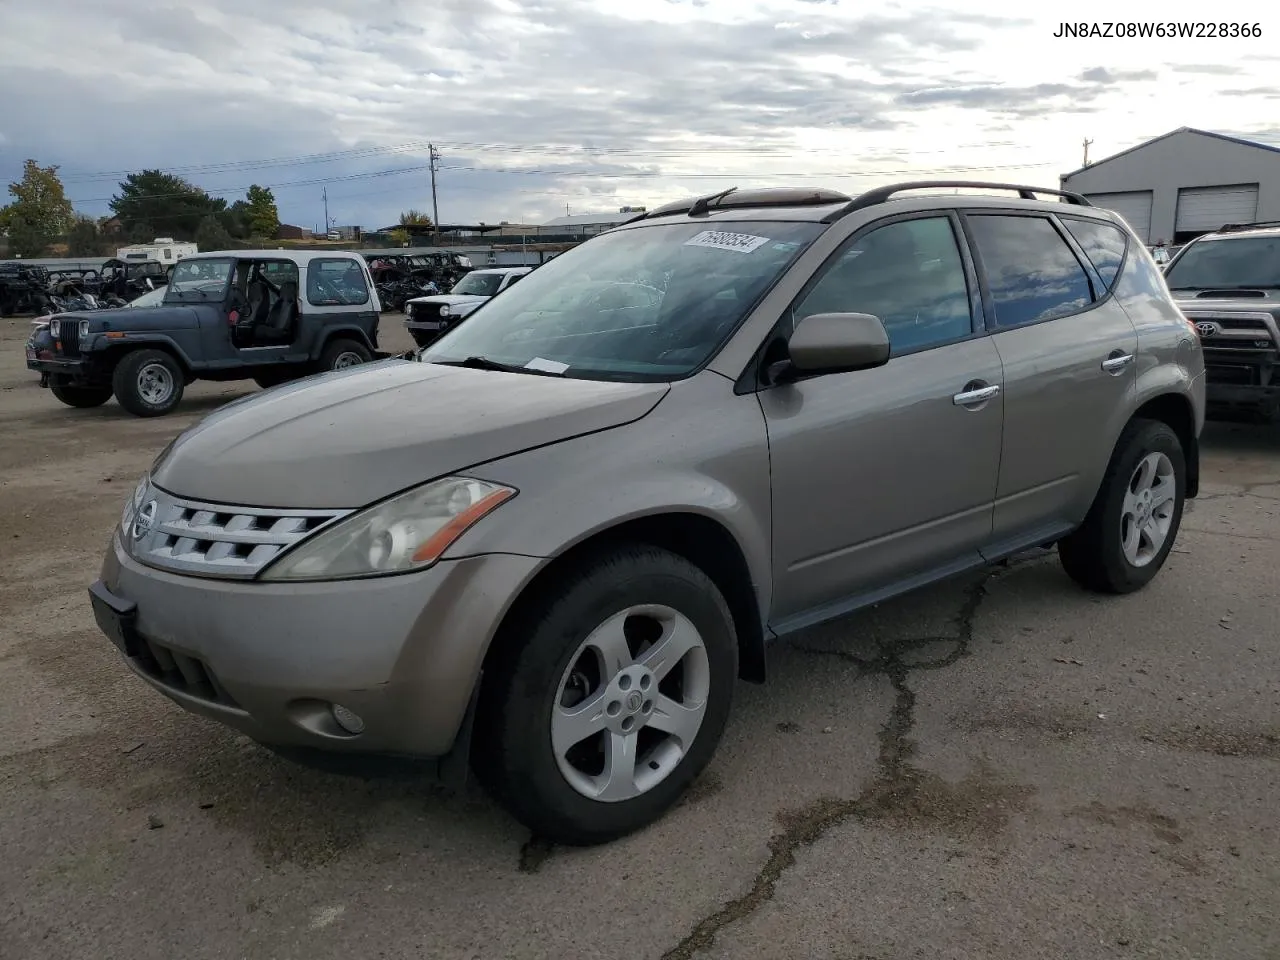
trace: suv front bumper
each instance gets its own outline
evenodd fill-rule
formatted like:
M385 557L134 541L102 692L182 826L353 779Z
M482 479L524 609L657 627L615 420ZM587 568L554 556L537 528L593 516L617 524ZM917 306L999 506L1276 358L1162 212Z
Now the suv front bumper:
M446 757L460 732L487 647L511 601L543 561L528 556L490 555L441 562L426 571L398 576L317 583L272 583L180 576L143 566L128 556L116 534L90 596L98 626L120 648L132 670L186 710L221 722L269 745L428 758ZM341 726L333 713L337 704L359 719L359 732Z

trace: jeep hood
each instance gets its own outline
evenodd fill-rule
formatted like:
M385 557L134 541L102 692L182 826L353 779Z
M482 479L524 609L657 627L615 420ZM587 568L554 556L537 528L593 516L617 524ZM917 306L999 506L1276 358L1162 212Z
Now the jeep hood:
M457 305L479 303L491 298L478 295L462 295L442 294L440 295L429 295L410 299L406 303L423 303Z
M175 495L217 503L282 508L355 508L431 479L533 448L625 424L647 415L670 389L666 384L604 382L481 370L399 360L390 360L311 377L231 402L183 433L153 469L153 482Z

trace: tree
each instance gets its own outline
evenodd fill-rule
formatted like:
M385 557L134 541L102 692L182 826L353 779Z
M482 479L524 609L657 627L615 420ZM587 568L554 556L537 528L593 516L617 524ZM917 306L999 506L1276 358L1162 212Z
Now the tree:
M15 200L0 210L0 229L7 230L11 250L20 257L38 257L44 254L55 239L67 231L72 221L73 207L66 197L62 183L57 174L58 166L40 167L34 159L27 159L24 164L23 180L9 183L8 190Z
M220 214L218 218L223 226L231 237L237 239L248 239L252 232L249 217L249 205L244 199L236 201Z
M431 227L433 222L430 216L415 209L411 209L400 214L399 222L401 226L410 226Z
M402 227L391 230L388 234L393 243L399 247L404 247L408 245L410 241L410 236L407 230Z
M251 184L246 195L248 219L252 235L270 238L276 238L280 225L277 206L270 188Z
M105 254L107 245L105 239L101 234L98 224L92 217L80 216L75 218L67 236L68 255L72 257L97 257Z
M205 216L221 214L226 208L226 201L212 196L202 189L180 177L157 170L145 170L131 175L120 183L120 193L112 198L109 205L131 237L135 237L137 228L144 224L166 236L184 239L192 238ZM152 240L157 235L152 231L145 239Z
M230 249L234 244L233 239L219 218L210 213L201 222L195 234L195 241L202 252Z

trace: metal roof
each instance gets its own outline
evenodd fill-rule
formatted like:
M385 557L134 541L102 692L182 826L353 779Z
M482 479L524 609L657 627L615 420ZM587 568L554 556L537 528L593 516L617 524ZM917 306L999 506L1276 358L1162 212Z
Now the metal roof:
M1278 147L1225 134L1184 126L1116 153L1060 176L1060 180L1064 181L1083 172L1092 170L1101 165L1139 150L1180 133L1190 133L1223 141L1275 153L1280 153L1280 147Z
M631 212L626 213L618 212L612 213L603 213L572 215L560 217L550 220L543 224L544 227L580 225L584 226L604 224L617 224L635 217L637 213Z

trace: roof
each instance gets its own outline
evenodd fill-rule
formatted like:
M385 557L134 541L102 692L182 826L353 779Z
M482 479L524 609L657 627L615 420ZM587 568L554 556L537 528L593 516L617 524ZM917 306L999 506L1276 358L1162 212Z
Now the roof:
M260 259L286 259L306 264L313 259L341 256L349 256L362 259L362 255L359 251L345 250L303 250L281 249L246 249L238 250L204 251L183 257L180 262L229 257Z
M541 225L545 227L564 226L610 224L617 224L637 216L634 212L623 213L619 212L608 213L584 214L559 217L548 221Z
M1086 166L1082 167L1060 176L1060 180L1064 181L1078 174L1095 169L1099 166L1181 133L1190 133L1231 143L1280 154L1280 147L1274 146L1220 133L1184 126L1111 155Z
M501 230L503 225L487 224L441 224L438 230L443 233L467 231L482 233ZM372 232L389 233L399 230L404 230L411 234L434 233L437 228L432 224L398 224L381 228Z

